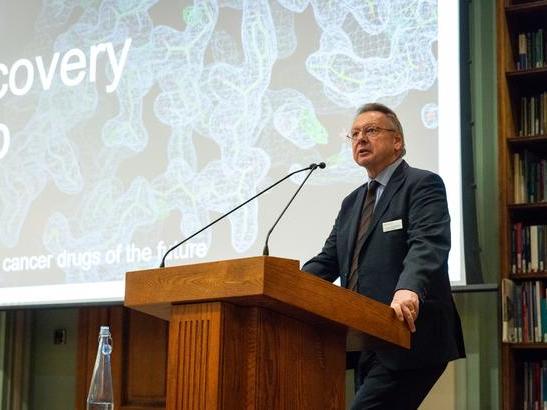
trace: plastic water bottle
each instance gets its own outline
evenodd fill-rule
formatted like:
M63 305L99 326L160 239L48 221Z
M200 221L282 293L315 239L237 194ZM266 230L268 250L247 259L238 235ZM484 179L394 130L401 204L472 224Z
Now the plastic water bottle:
M98 349L87 400L87 410L114 410L113 391L112 383L111 366L112 339L108 326L101 326L100 329Z

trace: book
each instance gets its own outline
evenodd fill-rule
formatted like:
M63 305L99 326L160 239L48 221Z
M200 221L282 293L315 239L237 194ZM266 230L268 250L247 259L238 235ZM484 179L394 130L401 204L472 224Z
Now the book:
M516 245L517 267L517 272L522 273L524 272L523 267L522 261L523 259L523 242L522 227L522 223L518 222L520 223L515 224L516 228Z
M539 249L538 232L538 225L533 225L529 227L530 231L530 272L539 272L539 260L538 253Z
M516 247L517 241L517 233L516 226L514 223L511 228L511 273L516 275L517 271L517 251Z
M518 56L517 69L522 70L526 69L526 36L523 32L518 35Z
M526 283L524 283L521 288L521 294L520 303L521 307L522 327L522 341L525 343L531 342L529 328L528 314L529 316L528 307L528 296L527 287L528 287Z
M541 315L541 301L543 298L542 284L541 281L535 281L534 297L535 301L535 307L534 311L535 315L535 339L534 337L535 342L541 343L543 340L542 313Z
M515 323L517 338L517 342L524 342L524 331L523 312L521 300L519 299L522 294L523 290L523 284L515 284L515 294L514 292L515 297L514 302L516 305L515 320L514 318Z
M543 338L542 336L542 341L547 343L547 301L545 293L543 293L541 300L541 312L542 320L541 324L542 328L542 332Z
M521 161L519 153L513 153L513 177L514 199L514 203L522 203L521 192L521 188L522 184L521 177Z
M501 283L502 287L502 342L515 343L518 341L515 329L515 290L513 281L509 279L504 278Z

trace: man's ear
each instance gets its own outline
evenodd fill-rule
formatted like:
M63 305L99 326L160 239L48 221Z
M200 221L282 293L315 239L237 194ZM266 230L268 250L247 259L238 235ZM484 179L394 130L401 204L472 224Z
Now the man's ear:
M397 132L394 136L394 148L398 151L402 151L403 147L403 140L400 134L398 133Z

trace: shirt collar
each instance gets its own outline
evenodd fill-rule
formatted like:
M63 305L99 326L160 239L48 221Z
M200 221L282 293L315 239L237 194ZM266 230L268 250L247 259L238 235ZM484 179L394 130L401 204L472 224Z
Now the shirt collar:
M398 159L389 165L380 172L374 179L375 180L380 184L385 187L389 181L391 177L397 168L401 163L403 160L402 156L398 158ZM368 183L371 179L367 177L366 182Z

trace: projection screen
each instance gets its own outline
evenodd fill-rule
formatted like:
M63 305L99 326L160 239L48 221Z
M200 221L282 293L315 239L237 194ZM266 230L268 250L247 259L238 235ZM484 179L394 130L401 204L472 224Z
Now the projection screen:
M451 280L457 285L465 282L462 242L459 87L458 1L421 0L322 1L318 0L228 0L222 1L88 0L26 0L0 3L0 306L92 303L123 300L124 272L157 267L165 250L293 170L324 160L328 168L315 171L270 238L270 255L305 261L321 249L344 196L364 182L365 171L353 163L346 135L358 105L379 100L398 112L406 133L407 163L440 173L447 186L452 223ZM260 255L266 233L304 176L300 173L179 248L167 261L167 266Z

